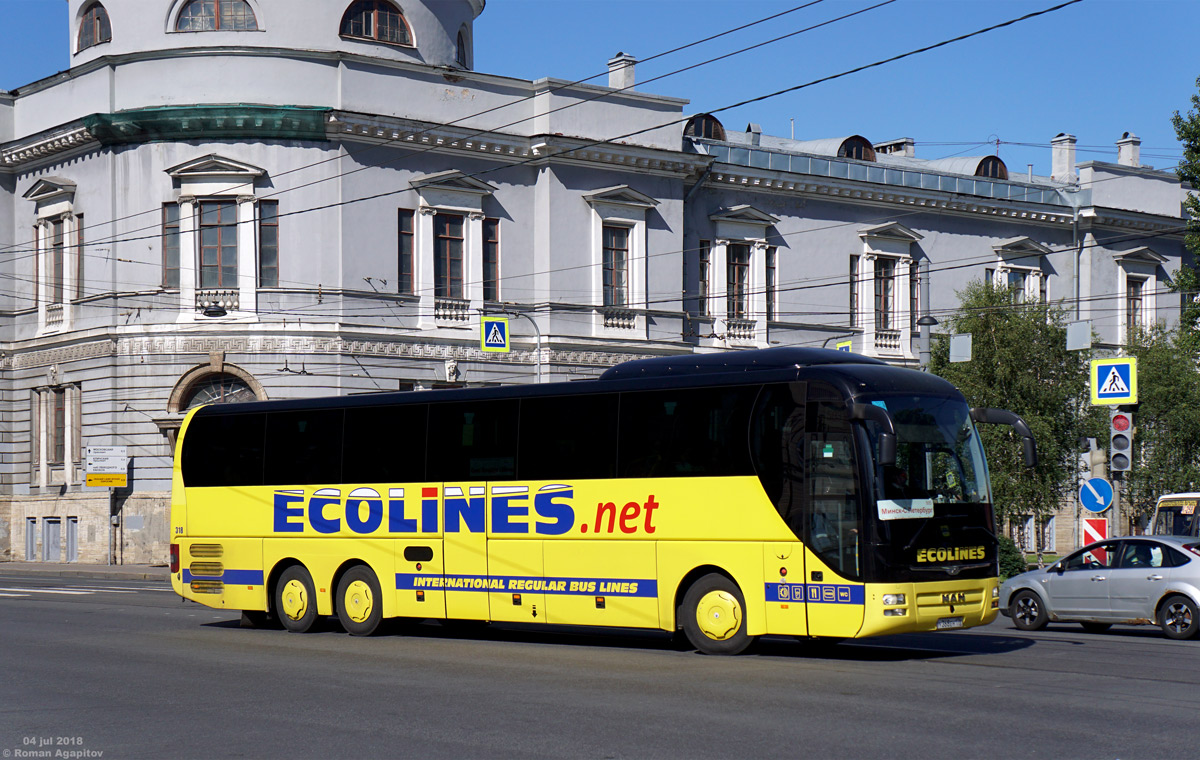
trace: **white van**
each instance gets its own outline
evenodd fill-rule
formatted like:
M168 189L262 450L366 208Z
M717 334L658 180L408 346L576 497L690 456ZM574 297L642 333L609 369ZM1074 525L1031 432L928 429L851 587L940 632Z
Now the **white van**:
M1151 533L1157 535L1197 536L1200 522L1196 520L1197 505L1200 504L1200 493L1191 492L1162 495L1156 503Z

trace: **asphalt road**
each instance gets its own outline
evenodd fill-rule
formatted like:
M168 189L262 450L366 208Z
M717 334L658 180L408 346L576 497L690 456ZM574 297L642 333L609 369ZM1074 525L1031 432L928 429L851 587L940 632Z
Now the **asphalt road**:
M332 622L317 634L239 628L237 615L182 602L159 582L20 577L0 574L0 750L2 757L203 758L363 758L857 758L1190 758L1200 751L1200 642L1167 641L1153 628L1119 628L1098 636L1064 624L1036 633L1018 632L1005 617L983 629L822 645L786 639L764 639L751 655L710 658L677 648L663 635L484 627L449 628L427 622L371 638L348 637Z

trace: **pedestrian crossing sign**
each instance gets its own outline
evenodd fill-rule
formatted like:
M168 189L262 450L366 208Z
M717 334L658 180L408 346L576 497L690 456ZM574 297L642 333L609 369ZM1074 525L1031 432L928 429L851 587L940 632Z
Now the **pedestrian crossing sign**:
M481 349L485 352L497 352L506 353L510 351L509 339L508 322L507 318L484 317L481 321Z
M1093 405L1121 405L1137 403L1137 372L1136 357L1091 360L1091 401Z

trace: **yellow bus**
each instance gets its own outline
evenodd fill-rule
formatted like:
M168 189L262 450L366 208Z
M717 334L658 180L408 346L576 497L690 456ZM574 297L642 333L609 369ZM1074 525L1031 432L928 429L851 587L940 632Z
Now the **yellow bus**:
M1196 520L1197 505L1200 504L1200 493L1188 492L1162 495L1157 501L1151 523L1151 534L1156 535L1171 535L1194 536L1200 535L1200 521Z
M1002 410L970 409L960 392L941 378L840 351L778 348L626 362L588 381L204 406L191 412L181 428L173 477L171 567L174 590L187 599L304 633L321 617L335 615L349 634L371 635L385 618L408 618L679 630L702 653L734 654L763 634L845 638L976 626L992 622L998 610L997 543L986 462L975 422L1011 423L1025 439L1027 460L1037 457L1028 429L1018 417Z

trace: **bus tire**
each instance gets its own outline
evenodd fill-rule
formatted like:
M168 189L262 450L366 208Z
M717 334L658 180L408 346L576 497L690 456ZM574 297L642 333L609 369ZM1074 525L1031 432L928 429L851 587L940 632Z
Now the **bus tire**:
M312 629L317 619L317 602L315 588L311 575L303 565L292 565L283 571L276 585L275 592L275 607L280 624L289 632L304 633Z
M1044 628L1048 620L1048 616L1043 602L1035 592L1026 589L1018 592L1011 600L1009 609L1011 618L1018 629L1025 631L1035 631Z
M359 636L369 636L376 632L382 620L382 596L379 584L373 571L365 565L356 565L345 572L339 580L335 599L338 618L343 627L349 634Z
M683 630L691 644L701 653L712 655L734 655L743 652L754 640L746 633L745 602L740 589L726 576L716 573L712 573L702 577L692 584L684 596L680 612Z

